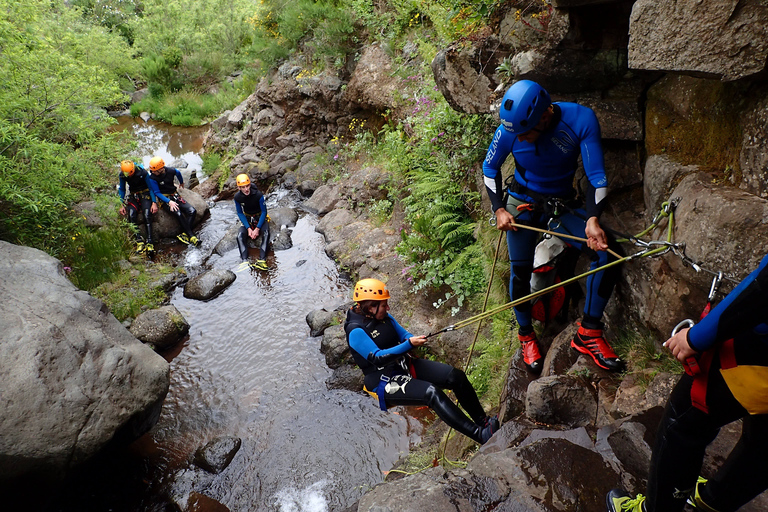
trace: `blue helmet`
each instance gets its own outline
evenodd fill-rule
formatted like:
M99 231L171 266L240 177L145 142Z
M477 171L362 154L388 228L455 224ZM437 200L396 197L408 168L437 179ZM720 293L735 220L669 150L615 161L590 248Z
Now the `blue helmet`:
M543 114L551 104L551 98L547 91L535 82L528 80L520 80L512 85L505 94L502 100L499 113L501 121L506 130L514 134L519 134L529 131L538 124Z

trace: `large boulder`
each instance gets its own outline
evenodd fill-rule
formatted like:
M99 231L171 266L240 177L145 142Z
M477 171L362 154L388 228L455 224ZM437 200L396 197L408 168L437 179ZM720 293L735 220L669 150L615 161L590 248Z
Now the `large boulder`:
M0 315L3 334L0 344L0 380L3 384L0 415L0 480L37 472L59 477L74 466L82 463L111 443L128 443L148 431L157 421L162 403L169 386L169 365L164 359L129 333L99 300L76 288L65 276L60 262L40 251L0 241L0 289L5 300Z
M630 68L636 69L669 71L713 76L729 82L765 71L768 54L768 7L763 0L720 0L701 2L680 2L676 0L639 0L634 3L630 19L628 54Z

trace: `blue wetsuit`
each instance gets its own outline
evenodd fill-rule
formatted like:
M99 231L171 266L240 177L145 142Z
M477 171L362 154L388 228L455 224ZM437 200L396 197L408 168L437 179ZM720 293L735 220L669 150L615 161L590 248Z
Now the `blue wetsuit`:
M540 203L549 198L558 198L567 201L575 197L573 181L580 156L589 182L585 208L574 209L558 217L559 226L548 226L554 231L584 238L587 218L600 216L607 193L607 187L599 124L594 112L589 108L573 103L555 103L552 120L534 143L523 141L500 125L495 132L483 165L484 181L494 212L504 207L501 166L511 153L515 161L515 186L509 195L524 203ZM529 294L535 247L539 236L529 230L506 231L511 268L510 296L513 301ZM587 281L587 294L584 311L584 320L592 328L597 328L617 277L615 271L610 270L590 275ZM516 222L546 228L550 215L539 210L514 212ZM531 304L527 303L516 306L515 311L521 330L531 329ZM591 269L608 263L609 254L603 250L593 254ZM568 244L587 251L586 244L569 240Z
M673 390L658 428L651 462L646 501L647 512L675 512L683 510L686 498L697 481L706 449L724 425L742 419L742 432L739 441L715 475L706 475L710 481L699 489L701 497L707 505L722 512L735 511L768 488L768 472L765 468L768 457L768 255L755 270L746 278L702 320L688 331L688 342L694 348L703 352L700 357L702 371L695 378L685 373ZM706 399L706 412L693 400L702 398L701 393Z

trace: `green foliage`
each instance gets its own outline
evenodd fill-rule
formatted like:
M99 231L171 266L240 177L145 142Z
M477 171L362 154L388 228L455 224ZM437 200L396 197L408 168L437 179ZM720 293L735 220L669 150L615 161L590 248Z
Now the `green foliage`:
M166 265L154 263L152 273L141 272L142 268L135 266L121 271L113 275L111 280L91 290L92 295L100 299L107 305L114 316L121 321L127 318L134 318L140 314L144 308L153 309L158 307L166 301L167 297L162 287L157 284L157 275L170 274L174 270Z
M508 340L508 323L506 329L506 336L489 339L482 336L478 337L473 356L470 361L467 375L474 388L486 403L498 404L501 393L505 384L507 364L517 347L512 347Z
M679 373L683 371L682 365L667 351L657 349L657 344L654 336L649 333L625 329L621 329L615 337L612 346L621 359L627 362L627 371L631 373L640 371L650 368L663 372Z
M322 63L326 58L340 65L353 48L354 40L354 19L348 5L340 1L328 0L263 0L249 20L255 32L252 49L263 62L266 67L271 67L287 57L292 51L300 48L306 60L311 63L317 62Z

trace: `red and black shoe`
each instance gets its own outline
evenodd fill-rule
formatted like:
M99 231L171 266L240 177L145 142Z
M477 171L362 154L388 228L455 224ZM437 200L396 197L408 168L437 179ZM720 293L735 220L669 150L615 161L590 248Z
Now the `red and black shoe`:
M537 338L535 332L531 332L530 334L518 334L524 361L525 364L531 372L537 374L541 373L543 366L543 358L540 352Z
M604 339L602 329L589 329L579 325L578 331L571 342L571 346L579 352L590 356L598 366L606 370L613 371L619 371L623 369L624 365L623 363Z

